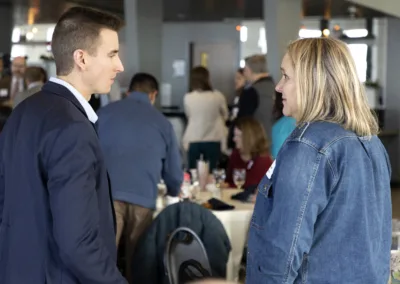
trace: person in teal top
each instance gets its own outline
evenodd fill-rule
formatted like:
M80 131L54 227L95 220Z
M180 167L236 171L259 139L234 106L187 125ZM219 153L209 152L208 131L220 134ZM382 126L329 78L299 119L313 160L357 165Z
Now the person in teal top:
M277 156L281 147L287 138L292 132L296 127L296 122L294 118L284 116L282 111L283 107L282 94L277 92L276 92L275 96L273 112L274 112L275 123L273 124L271 138L272 138L271 153L272 157L275 159Z

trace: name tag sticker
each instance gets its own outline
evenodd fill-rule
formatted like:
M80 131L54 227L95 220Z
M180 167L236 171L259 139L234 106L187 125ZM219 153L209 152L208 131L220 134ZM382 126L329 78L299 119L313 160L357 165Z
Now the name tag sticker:
M269 178L267 179L271 179L273 173L275 168L276 162L276 160L274 160L272 164L266 173L266 176Z
M0 97L4 97L8 96L8 89L0 89Z

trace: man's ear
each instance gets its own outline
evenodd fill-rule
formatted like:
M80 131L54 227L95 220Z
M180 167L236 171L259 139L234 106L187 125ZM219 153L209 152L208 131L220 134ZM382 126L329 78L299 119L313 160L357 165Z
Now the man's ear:
M158 92L159 91L154 91L150 93L149 96L151 103L153 104L155 103Z
M82 70L85 70L87 68L86 63L85 57L86 53L82 50L80 49L78 49L74 51L73 56L75 64Z

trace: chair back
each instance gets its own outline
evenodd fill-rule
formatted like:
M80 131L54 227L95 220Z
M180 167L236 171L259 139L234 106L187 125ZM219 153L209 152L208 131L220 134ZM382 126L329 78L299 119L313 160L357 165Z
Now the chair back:
M170 236L167 242L164 258L165 268L170 284L183 284L192 281L211 277L211 269L207 254L207 253L201 240L197 235L197 234L190 229L185 227L179 227Z

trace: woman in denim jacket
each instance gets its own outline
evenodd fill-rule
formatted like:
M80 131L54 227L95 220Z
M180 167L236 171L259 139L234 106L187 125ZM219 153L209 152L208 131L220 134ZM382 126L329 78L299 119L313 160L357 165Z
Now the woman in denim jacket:
M391 237L391 198L390 179L391 171L388 156L378 136L378 125L368 106L363 87L358 78L355 65L346 44L331 38L298 39L290 44L281 64L282 78L275 89L283 95L285 115L295 118L298 126L284 143L275 161L258 186L258 194L249 234L247 276L246 284L295 283L320 284L380 284L387 283L389 276Z

